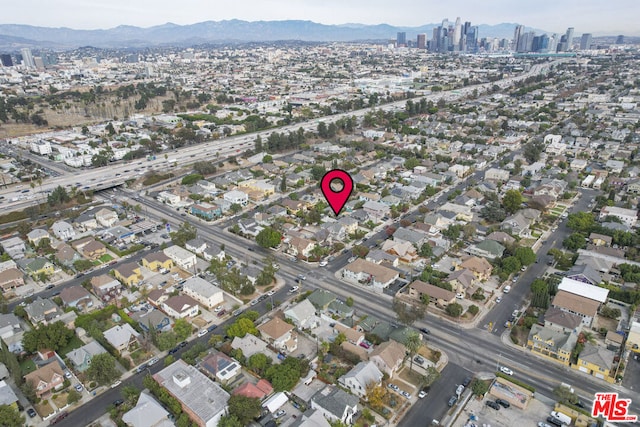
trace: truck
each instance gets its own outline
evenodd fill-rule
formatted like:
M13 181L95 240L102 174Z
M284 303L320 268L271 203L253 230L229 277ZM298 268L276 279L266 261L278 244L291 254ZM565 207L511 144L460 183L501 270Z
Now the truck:
M572 419L568 415L556 411L552 411L550 414L551 416L564 424L569 425L571 424Z

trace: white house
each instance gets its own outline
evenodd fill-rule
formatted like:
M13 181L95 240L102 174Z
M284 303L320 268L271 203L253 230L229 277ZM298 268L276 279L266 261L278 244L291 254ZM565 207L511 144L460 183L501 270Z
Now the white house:
M604 220L607 216L611 216L615 217L619 219L625 224L630 227L634 227L637 223L638 211L636 210L623 208L612 206L604 206L600 212L599 219L600 221Z
M311 408L319 410L325 418L327 418L330 422L339 420L344 423L350 425L353 421L353 416L358 412L358 397L350 394L335 386L327 385L325 388L317 392L311 399Z
M118 222L118 215L114 211L104 208L95 213L95 217L97 222L104 227L111 227Z
M178 195L170 192L165 191L161 191L163 192L158 193L157 197L156 197L159 202L165 203L174 206L180 203L181 199L182 198Z
M364 362L364 361L359 363L347 373L338 379L338 383L349 390L353 394L357 395L361 398L366 398L367 391L367 387L374 385L380 385L383 377L382 373L372 361Z
M294 327L281 319L276 317L258 326L257 329L261 332L262 336L276 348L282 351L291 352L295 351L297 348L297 336L292 331Z
M103 335L108 342L117 350L121 352L129 348L129 346L137 340L140 334L131 327L128 323L123 323L125 324L115 326L105 331Z
M179 246L173 245L163 250L164 254L168 257L178 266L184 270L188 271L192 270L196 263L196 255L193 253Z
M223 199L227 201L232 204L238 204L245 207L248 203L248 195L241 191L237 190L233 190L228 192L223 195Z
M183 293L186 295L191 297L207 308L212 308L224 302L223 291L214 285L199 277L195 276L190 278L184 282Z
M399 273L396 271L381 265L375 264L360 258L359 258L354 261L343 268L342 273L343 278L350 281L366 285L373 286L374 290L381 292L382 290L390 285L399 278Z
M61 240L66 241L70 240L74 238L76 234L74 229L71 224L70 224L65 221L57 221L51 225L51 229L53 233L57 238Z
M173 318L180 318L193 317L197 315L199 311L199 307L198 302L191 297L186 295L178 295L169 298L162 303L162 309L165 313Z
M284 312L285 319L293 321L294 325L300 329L313 329L319 325L319 319L316 315L314 305L307 299L305 299Z
M41 140L37 141L32 141L30 144L30 149L31 151L40 155L46 156L47 155L52 154L52 148L50 142L45 140Z

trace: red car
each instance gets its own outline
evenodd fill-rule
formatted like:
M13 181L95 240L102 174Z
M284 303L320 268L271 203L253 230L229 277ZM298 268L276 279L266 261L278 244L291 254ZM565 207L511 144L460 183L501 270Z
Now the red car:
M54 425L66 418L69 414L65 411L66 412L62 412L56 417L51 421L49 425Z
M222 317L227 313L225 309L220 310L217 314L217 317Z

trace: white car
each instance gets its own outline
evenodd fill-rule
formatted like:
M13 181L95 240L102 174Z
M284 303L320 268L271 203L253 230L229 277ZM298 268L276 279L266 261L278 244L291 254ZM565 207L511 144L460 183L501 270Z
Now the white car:
M508 285L503 289L503 293L505 293L505 294L510 292L511 288L511 287L512 286Z
M289 293L293 293L297 291L298 291L299 287L300 286L294 286L290 288Z
M217 306L214 310L215 313L216 311L216 313L221 311L223 309L223 305L221 305Z
M425 397L426 397L427 393L426 392L422 390L422 391L419 392L418 397L421 399Z
M199 336L197 337L201 337L207 334L208 332L208 330L207 329L203 329L199 331L197 335Z
M151 366L158 362L160 360L156 357L154 357L148 361L147 364L149 366Z
M267 292L266 295L271 296L273 296L276 292L275 290L271 290Z
M117 381L110 385L112 386L109 387L113 388L115 388L118 387L121 383L121 381L119 380Z
M274 415L274 419L277 419L287 414L285 410L280 410Z
M320 261L319 264L320 267L323 267L328 265L328 262L324 260L322 261Z
M464 297L465 296L461 293L457 293L456 296L457 299L463 299Z
M497 297L495 301L496 303L500 303L502 301L502 297Z
M500 369L501 372L505 374L513 376L512 375L514 374L512 370L504 366L501 366Z

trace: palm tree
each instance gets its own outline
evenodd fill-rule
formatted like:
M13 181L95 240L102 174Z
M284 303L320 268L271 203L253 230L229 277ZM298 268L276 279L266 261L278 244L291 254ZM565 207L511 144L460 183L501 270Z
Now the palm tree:
M412 370L413 360L414 355L417 353L422 344L420 335L416 331L412 331L408 333L405 343L405 347L407 348L410 358L410 371Z

